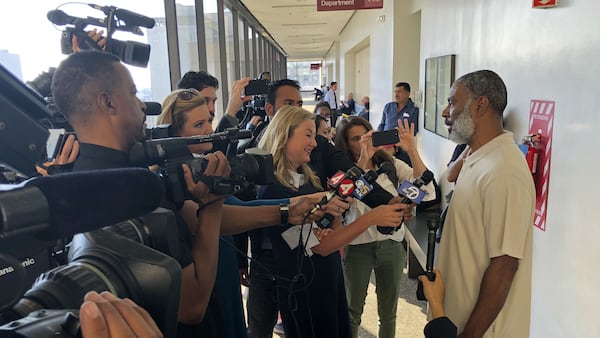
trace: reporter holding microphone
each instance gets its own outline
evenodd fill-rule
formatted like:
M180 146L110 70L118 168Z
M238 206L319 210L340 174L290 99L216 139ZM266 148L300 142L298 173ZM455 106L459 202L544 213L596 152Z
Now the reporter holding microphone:
M397 302L403 269L406 258L406 252L402 244L404 237L404 227L400 227L397 231L380 232L376 226L371 226L351 242L344 250L343 265L350 320L352 329L352 336L357 337L371 273L375 272L377 292L377 304L379 319L379 330L378 337L387 338L395 336ZM351 117L340 122L335 142L336 146L352 161L367 169L374 169L382 163L389 162L395 170L378 176L376 181L398 201L398 187L403 180L411 181L421 176L427 169L423 163L417 150L414 139L414 127L405 120L398 120L400 145L409 155L414 167L410 167L404 162L393 157L393 147L373 147L371 136L374 132L370 122L360 117ZM372 209L359 200L354 200L344 218L347 225ZM423 187L427 194L424 199L431 200L436 198L433 182ZM410 212L404 220L412 216Z

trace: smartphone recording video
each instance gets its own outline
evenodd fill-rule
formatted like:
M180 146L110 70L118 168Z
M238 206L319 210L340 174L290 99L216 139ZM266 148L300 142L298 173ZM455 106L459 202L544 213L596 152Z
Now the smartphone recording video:
M374 147L381 146L389 145L393 145L399 142L399 137L397 129L393 129L391 130L380 132L376 132L372 134L372 143Z

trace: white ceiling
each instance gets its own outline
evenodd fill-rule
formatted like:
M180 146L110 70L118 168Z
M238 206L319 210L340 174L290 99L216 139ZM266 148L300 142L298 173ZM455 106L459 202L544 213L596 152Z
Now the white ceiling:
M335 11L317 12L317 0L240 0L267 30L288 55L288 60L322 60L332 45L338 38L339 34L355 12L350 10L342 11Z

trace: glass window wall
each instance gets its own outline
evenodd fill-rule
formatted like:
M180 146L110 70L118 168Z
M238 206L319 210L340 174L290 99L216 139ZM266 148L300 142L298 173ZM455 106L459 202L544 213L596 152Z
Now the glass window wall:
M235 45L233 23L233 13L229 8L225 7L224 9L225 29L226 54L227 74L228 84L230 88L233 84L236 79L237 81L236 68L238 66L235 61Z
M218 17L217 10L217 0L203 0L204 8L204 18L206 41L207 67L206 71L217 78L221 85L221 72L220 68L221 58L219 44ZM218 104L217 102L216 107L222 107L222 85L217 91Z

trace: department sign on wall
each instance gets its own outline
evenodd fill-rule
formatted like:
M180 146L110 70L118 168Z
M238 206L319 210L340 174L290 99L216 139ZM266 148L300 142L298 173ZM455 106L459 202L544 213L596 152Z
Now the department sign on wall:
M317 11L330 11L345 10L349 10L370 9L383 8L383 0L317 0Z

